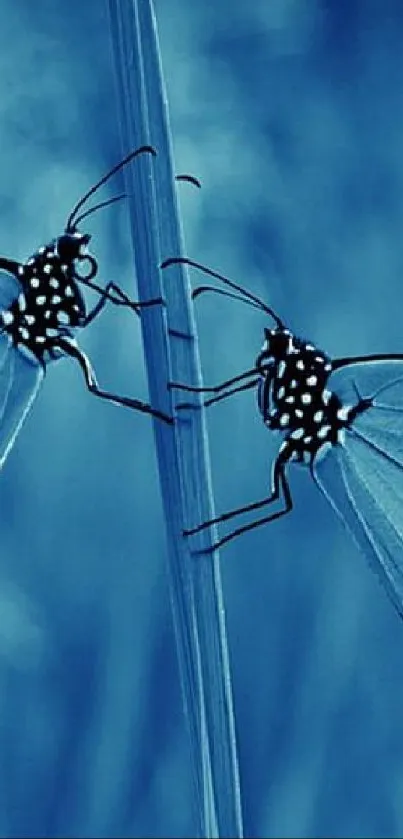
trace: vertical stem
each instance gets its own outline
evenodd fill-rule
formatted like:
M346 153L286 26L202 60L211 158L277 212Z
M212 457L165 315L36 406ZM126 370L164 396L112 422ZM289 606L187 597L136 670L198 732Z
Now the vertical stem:
M174 427L154 422L156 444L167 531L170 589L185 709L190 735L190 745L200 834L209 837L242 837L242 820L230 673L218 555L213 553L200 556L193 551L211 546L215 530L206 530L191 541L183 537L182 529L214 516L204 414L197 396L194 403L200 408L176 415ZM182 236L176 198L166 96L163 84L156 29L151 0L107 0L118 92L118 103L124 154L145 142L154 145L159 153L156 159L138 158L126 170L134 260L140 300L163 296L166 306L149 308L142 315L142 328L151 404L171 414L174 406L166 382L173 380L200 386L202 382L188 277L182 265L160 272L158 266L165 257L182 254Z

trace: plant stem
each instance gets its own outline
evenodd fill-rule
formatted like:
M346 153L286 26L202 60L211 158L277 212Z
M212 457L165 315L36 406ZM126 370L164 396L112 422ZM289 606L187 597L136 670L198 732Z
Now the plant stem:
M213 528L190 540L182 536L183 529L214 516L204 414L199 396L194 395L195 410L179 412L172 427L156 421L154 427L167 534L170 589L185 710L190 733L190 743L200 835L208 837L242 837L242 820L231 684L218 554L197 555L197 550L208 548L216 536ZM124 153L146 143L156 146L158 154L156 159L143 156L127 167L126 175L135 266L140 301L162 296L166 305L145 310L141 317L151 405L172 414L174 400L166 384L173 380L200 387L202 383L188 277L183 266L174 266L161 273L158 266L166 257L182 255L182 235L177 205L166 97L163 82L156 28L151 0L107 0L118 92L118 105Z

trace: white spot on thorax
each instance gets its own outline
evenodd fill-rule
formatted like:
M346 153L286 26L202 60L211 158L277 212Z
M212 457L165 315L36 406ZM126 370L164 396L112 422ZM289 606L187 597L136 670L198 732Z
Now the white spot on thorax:
M38 278L36 277L32 277L30 280L30 284L32 288L38 288L40 284L40 282Z
M305 368L305 365L302 359L299 359L296 363L296 365L297 369L302 370L306 369Z
M292 379L289 386L291 389L295 389L297 386L297 380L293 379Z
M32 325L34 324L36 319L34 315L32 314L28 314L26 315L25 316L25 320L28 325Z
M302 428L298 428L291 433L290 438L294 440L296 440L301 439L304 435L304 429Z
M36 297L36 303L40 306L44 305L46 302L46 296L44 295L40 295Z
M52 303L50 304L56 305L60 304L62 301L62 297L61 299L60 295L53 295L50 302Z
M296 409L295 412L296 417L298 418L302 418L304 415L304 413L302 409Z
M301 397L301 402L304 404L309 404L312 402L312 398L311 394L307 393L303 393Z
M51 274L52 269L52 265L48 263L46 263L43 267L43 272L48 275Z
M59 286L59 280L54 277L52 277L49 282L50 287L57 289Z
M21 293L18 298L18 306L21 312L25 311L26 307L26 299L24 294L22 293Z
M29 330L26 328L22 326L20 326L18 330L23 340L29 340L30 336Z
M278 391L278 399L280 399L280 400L284 397L285 391L285 390L284 386L281 386Z
M295 397L292 395L290 395L286 397L285 402L289 404L293 404L295 401Z
M343 406L337 410L337 418L342 421L348 421L350 412L352 406Z
M282 427L286 427L289 423L290 419L290 415L287 413L285 413L280 416L279 423Z
M66 297L70 297L74 296L74 293L73 288L69 285L67 285L65 289L65 293Z
M312 375L307 378L306 382L308 386L314 386L316 385L318 380L316 375Z
M318 429L317 433L317 437L320 439L325 439L328 435L331 430L331 426L329 425L325 425Z
M280 360L278 367L277 378L281 379L283 377L286 370L286 363L282 360L281 362Z
M315 412L313 417L314 421L314 422L319 423L322 421L324 414L323 410L319 410Z
M58 323L65 324L65 325L70 323L70 317L66 311L62 310L59 310L56 315Z

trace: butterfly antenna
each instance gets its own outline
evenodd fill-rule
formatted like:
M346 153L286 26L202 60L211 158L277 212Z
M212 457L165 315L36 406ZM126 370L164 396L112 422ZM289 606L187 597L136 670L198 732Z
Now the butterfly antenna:
M271 316L280 329L284 329L284 324L271 308L264 303L261 299L234 282L225 276L206 267L201 264L189 259L185 257L174 257L168 259L161 263L161 270L169 266L175 264L185 264L198 270L218 280L238 292L247 300L253 301L261 309Z
M188 182L200 189L201 187L201 183L195 176L186 174L180 174L175 176L175 180Z
M93 185L77 203L71 212L67 220L66 231L71 232L75 227L77 223L75 217L81 208L93 194L111 178L115 174L127 165L132 160L137 156L144 153L149 153L156 157L156 150L151 146L145 145L128 154L128 155L111 169L94 185Z
M124 193L121 194L99 203L93 206L93 207L79 215L75 220L74 225L76 228L80 223L81 221L100 209L110 205L119 201L128 196Z
M247 299L240 295L212 286L207 285L196 287L192 292L192 299L196 299L198 297L203 293L208 291L214 293L237 300L243 303L244 305L248 305L260 311L262 310L261 306L251 300Z

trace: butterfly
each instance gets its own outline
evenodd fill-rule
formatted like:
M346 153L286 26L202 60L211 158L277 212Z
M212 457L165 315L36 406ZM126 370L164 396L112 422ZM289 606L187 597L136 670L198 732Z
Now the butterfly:
M3 272L0 279L0 469L10 451L39 390L49 362L67 355L80 365L87 389L98 397L149 415L171 424L172 418L140 400L120 395L103 389L99 386L91 361L76 342L75 332L88 326L100 313L108 301L129 308L137 314L145 307L163 304L161 298L139 302L132 301L115 283L110 282L103 288L94 281L98 271L98 261L88 250L91 234L79 230L80 222L100 209L122 199L123 195L113 197L87 209L82 209L88 200L114 175L136 157L144 154L157 155L153 146L142 146L129 154L109 171L80 198L70 213L63 233L39 249L23 263L0 256L0 268ZM88 312L81 287L89 288L98 293L99 299ZM177 180L188 180L200 187L198 180L189 175L179 175Z
M314 481L351 533L383 585L399 614L403 617L403 354L377 354L333 359L314 344L297 336L265 302L223 275L187 258L173 258L164 261L161 267L165 269L174 264L184 263L221 282L227 289L201 285L192 292L194 298L207 291L235 298L268 314L275 325L264 330L264 342L252 368L213 387L191 387L184 383L170 382L171 388L190 392L212 394L203 403L207 407L250 387L256 389L258 409L266 428L282 437L272 468L270 492L261 499L186 528L183 534L191 536L213 525L222 524L242 514L270 508L267 514L238 527L221 537L209 550L217 549L242 534L290 513L294 505L287 471L293 463L308 468ZM198 402L177 404L178 409L198 408ZM271 510L276 501L281 506Z

